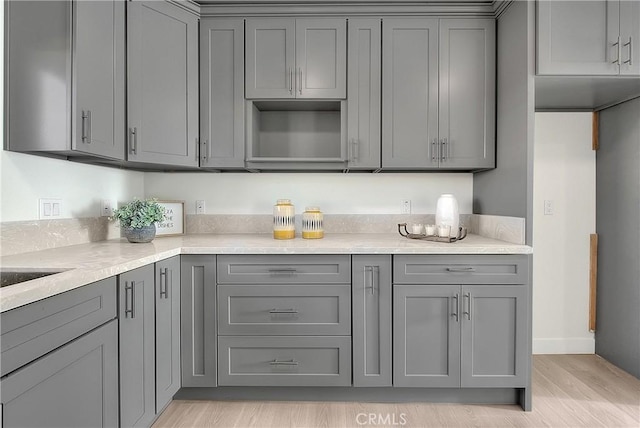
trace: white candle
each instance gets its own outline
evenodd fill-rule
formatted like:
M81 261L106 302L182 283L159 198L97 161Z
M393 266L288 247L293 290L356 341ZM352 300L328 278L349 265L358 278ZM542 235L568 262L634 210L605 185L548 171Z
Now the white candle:
M412 226L412 230L413 234L422 234L423 225L421 224L413 224Z
M435 225L426 225L425 227L426 235L428 236L432 236L436 235L436 229Z
M449 225L438 225L438 236L448 238L450 234L451 226Z

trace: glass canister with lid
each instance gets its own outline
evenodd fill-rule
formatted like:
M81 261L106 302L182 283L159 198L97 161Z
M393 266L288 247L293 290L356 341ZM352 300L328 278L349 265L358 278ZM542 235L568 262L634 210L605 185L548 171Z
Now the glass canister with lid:
M323 238L324 234L323 223L323 214L318 207L306 207L305 211L302 215L302 237L305 239L318 239Z
M273 239L291 239L295 238L295 208L289 199L278 199L276 204L273 209Z

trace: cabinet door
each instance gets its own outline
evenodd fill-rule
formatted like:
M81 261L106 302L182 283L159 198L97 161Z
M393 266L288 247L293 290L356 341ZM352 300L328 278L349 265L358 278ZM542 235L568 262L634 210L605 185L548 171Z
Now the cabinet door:
M526 352L528 310L526 285L470 285L462 287L461 305L462 339L462 370L461 387L525 387L528 374Z
M495 19L441 19L440 24L440 38L439 77L440 81L439 108L440 168L461 169L490 168L495 167L495 84L496 74Z
M181 257L181 327L182 373L182 387L217 387L216 330L215 319L216 305L215 282L215 256L207 255L190 255Z
M243 168L245 156L244 119L244 23L242 19L209 18L202 20L200 28L200 87L201 101L200 106L201 146L200 165L204 167L225 168Z
M380 133L381 119L381 21L377 19L351 19L349 23L348 36L349 53L348 62L348 107L347 118L348 168L353 169L361 169L380 168L381 137Z
M454 285L394 285L393 311L394 369L393 380L394 386L409 387L460 387L460 314L459 310L460 286Z
M198 166L198 18L180 7L164 1L127 2L128 58L128 161L181 166Z
M579 1L545 1L538 1L537 56L537 73L541 75L619 75L618 53L619 21L619 0Z
M155 356L154 265L148 265L119 275L119 344L120 366L120 425L124 427L149 426L155 417Z
M383 23L382 104L382 168L412 169L419 168L426 169L438 167L437 147L438 131L438 19L384 19Z
M391 294L391 255L354 255L352 261L352 318L353 382L354 387L387 386L392 386L392 371Z
M74 18L72 39L74 56L73 76L75 99L72 116L73 138L73 149L110 158L125 159L125 125L124 121L125 93L125 2L118 0L111 1L73 2Z
M33 428L66 427L72 428L101 427L118 427L118 369L117 320L112 321L56 350L3 378L1 382L2 396L2 427L29 427Z
M295 41L296 57L296 98L319 98L342 99L346 98L346 19L330 19L317 18L313 19L296 19L296 37Z
M172 399L181 386L180 361L180 257L176 256L169 259L156 263L155 268L155 332L156 350L155 361L156 373L155 378L156 406L155 410L158 414Z
M247 99L270 98L294 98L295 80L295 19L279 19L257 18L246 20L246 48L245 52L246 76L245 90Z
M620 2L620 32L621 56L620 75L640 75L640 2L636 1L626 1L624 0Z

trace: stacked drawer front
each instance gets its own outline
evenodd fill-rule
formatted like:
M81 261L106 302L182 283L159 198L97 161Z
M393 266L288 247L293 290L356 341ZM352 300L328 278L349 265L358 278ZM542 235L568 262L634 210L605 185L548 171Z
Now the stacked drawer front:
M219 385L302 386L347 386L351 384L351 319L350 256L318 255L263 255L259 256L218 256L218 305Z

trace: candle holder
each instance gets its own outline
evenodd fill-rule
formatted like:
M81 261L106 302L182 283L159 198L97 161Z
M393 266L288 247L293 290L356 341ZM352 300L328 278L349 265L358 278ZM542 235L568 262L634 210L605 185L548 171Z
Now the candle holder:
M459 241L464 239L467 235L467 227L459 227L458 230L457 236L453 237L441 237L436 235L418 234L409 233L407 229L407 223L399 223L398 226L398 231L400 235L409 239L413 239L429 241L447 243L451 243ZM435 229L437 230L437 226Z

